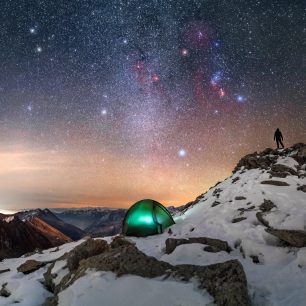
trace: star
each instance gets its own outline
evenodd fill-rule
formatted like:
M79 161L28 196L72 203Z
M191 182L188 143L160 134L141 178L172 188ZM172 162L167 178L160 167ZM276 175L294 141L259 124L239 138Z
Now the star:
M182 56L186 57L187 55L188 57L189 53L188 49L184 48L182 48L180 52Z
M178 156L181 157L185 157L187 154L186 150L182 148L182 150L181 148L178 152Z
M41 53L42 51L42 47L38 46L36 48L36 52Z
M246 101L246 97L242 95L237 95L236 99L238 102L242 102Z

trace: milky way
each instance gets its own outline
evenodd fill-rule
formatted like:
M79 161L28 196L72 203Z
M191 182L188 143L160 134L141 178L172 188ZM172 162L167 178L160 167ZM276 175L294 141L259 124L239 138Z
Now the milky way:
M1 7L0 52L0 208L13 209L28 207L81 206L127 206L142 198L153 198L167 205L178 205L190 200L227 176L242 155L275 145L273 141L274 130L278 127L283 131L286 146L306 140L305 64L306 60L306 17L304 1L135 1L30 1L6 1Z

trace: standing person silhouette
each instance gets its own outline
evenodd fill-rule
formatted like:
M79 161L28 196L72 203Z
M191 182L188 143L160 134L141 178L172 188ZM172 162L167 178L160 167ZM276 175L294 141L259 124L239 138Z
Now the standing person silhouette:
M280 132L279 128L277 128L274 134L274 140L275 140L277 144L277 148L279 149L279 145L283 146L281 147L284 148L284 146L282 142L283 138L281 131Z

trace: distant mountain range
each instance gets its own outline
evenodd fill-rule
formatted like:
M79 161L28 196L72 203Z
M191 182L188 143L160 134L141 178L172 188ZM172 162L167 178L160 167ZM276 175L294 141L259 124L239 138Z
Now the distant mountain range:
M121 230L122 222L127 210L125 209L94 208L85 208L81 209L67 209L59 211L53 210L54 214L63 221L74 225L81 229L88 234L90 234L93 236L108 236L118 234Z
M0 259L8 257L16 257L26 253L31 252L37 249L43 249L61 245L65 243L78 240L87 235L94 237L111 236L120 233L123 219L126 213L127 209L93 208L83 208L81 209L35 209L19 212L9 215L0 214ZM177 210L171 206L170 211L173 212Z
M48 248L72 241L71 239L39 218L39 217L34 216L29 220L22 221L17 215L0 215L0 261L4 258L20 256L28 252L31 252L37 249L43 249Z

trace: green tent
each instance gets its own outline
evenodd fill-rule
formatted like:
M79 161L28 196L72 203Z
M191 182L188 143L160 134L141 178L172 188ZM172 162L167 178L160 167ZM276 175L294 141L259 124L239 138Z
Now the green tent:
M129 236L146 236L163 233L164 229L174 224L175 223L172 217L167 209L160 203L150 199L146 199L137 202L128 210L123 221L123 234Z

